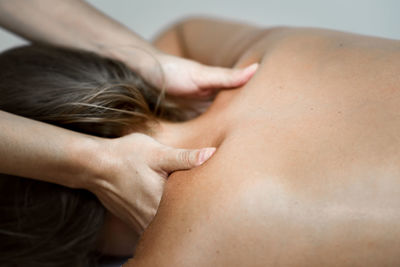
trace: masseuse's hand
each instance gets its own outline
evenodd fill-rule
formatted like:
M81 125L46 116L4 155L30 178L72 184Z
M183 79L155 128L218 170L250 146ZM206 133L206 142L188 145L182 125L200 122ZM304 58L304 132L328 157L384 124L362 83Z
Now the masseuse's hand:
M157 210L163 191L164 184L169 173L178 170L189 169L200 165L214 154L215 148L206 148L195 150L177 149L168 147L161 144L152 138L146 135L138 133L134 133L120 138L104 140L104 147L106 150L104 161L108 167L107 171L101 174L101 179L97 179L97 183L93 187L88 189L95 193L106 208L140 233L146 228L153 218ZM111 165L107 164L111 161Z
M225 68L221 67L207 66L194 61L159 52L153 52L154 59L147 55L146 65L138 69L140 74L144 79L155 87L165 89L168 94L176 97L175 101L189 108L199 114L204 112L209 106L218 91L222 89L233 88L241 86L250 80L258 68L258 64L253 64L243 69ZM122 49L118 51L123 54L119 58L134 69L136 61L129 49Z
M148 82L157 88L164 89L170 95L178 97L174 100L178 102L182 101L189 106L202 112L212 102L210 102L219 90L238 87L243 85L248 82L255 73L259 64L253 64L244 69L227 68L204 65L195 61L163 53L159 51L153 50L147 53L139 52L136 48L116 48L110 54L122 61L136 71ZM138 66L137 57L142 57L141 62L146 62Z
M257 64L250 65L249 67L242 69L236 69L217 67L207 66L194 61L162 53L155 57L160 63L164 75L164 79L160 79L161 76L149 71L143 74L145 79L160 88L162 88L164 81L167 93L178 96L196 98L200 98L212 96L219 90L225 88L233 88L243 85L253 76L257 69ZM152 70L157 71L154 67Z

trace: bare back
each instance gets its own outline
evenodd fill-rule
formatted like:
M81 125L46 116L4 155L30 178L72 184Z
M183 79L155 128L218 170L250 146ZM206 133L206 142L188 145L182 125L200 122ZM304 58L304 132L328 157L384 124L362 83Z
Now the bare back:
M236 63L239 67L258 61L262 64L255 76L244 88L221 92L211 108L194 122L202 129L198 136L185 141L182 146L218 146L217 154L204 165L190 171L176 172L169 178L157 216L142 238L135 259L126 266L380 266L400 266L400 48L400 42L316 29L283 29L273 29L265 38L258 39L241 54Z

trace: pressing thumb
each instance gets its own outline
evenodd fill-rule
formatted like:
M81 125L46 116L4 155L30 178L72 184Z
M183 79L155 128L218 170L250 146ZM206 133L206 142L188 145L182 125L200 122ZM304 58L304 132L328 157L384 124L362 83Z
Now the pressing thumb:
M259 64L255 63L243 69L231 69L216 67L203 66L202 75L196 76L200 78L196 83L199 87L204 88L231 88L240 86L246 83L255 73L257 70Z
M167 149L159 164L159 168L168 173L175 171L180 170L190 169L202 165L206 161L213 155L217 148L211 147L207 148L197 149L193 150L181 149L175 149L171 148Z

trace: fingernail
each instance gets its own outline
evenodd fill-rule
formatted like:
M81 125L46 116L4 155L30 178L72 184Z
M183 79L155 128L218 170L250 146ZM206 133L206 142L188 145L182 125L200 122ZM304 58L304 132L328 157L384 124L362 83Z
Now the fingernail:
M259 65L258 63L254 63L250 65L243 70L247 73L251 73L256 71Z
M198 166L203 164L206 161L213 155L216 150L216 148L215 147L211 147L209 148L205 148L201 150L198 160Z

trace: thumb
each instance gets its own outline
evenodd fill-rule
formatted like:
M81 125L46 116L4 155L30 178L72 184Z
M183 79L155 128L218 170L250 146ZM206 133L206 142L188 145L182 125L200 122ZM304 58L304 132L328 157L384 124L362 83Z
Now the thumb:
M230 69L218 67L214 67L204 66L201 71L203 75L195 76L200 79L195 82L199 88L232 88L240 86L246 83L255 73L258 67L258 63L255 63L243 69Z
M194 150L169 148L165 150L164 154L161 158L161 160L158 165L158 168L168 173L179 170L190 169L201 165L213 155L216 150L216 147L207 147L209 148L196 149Z

